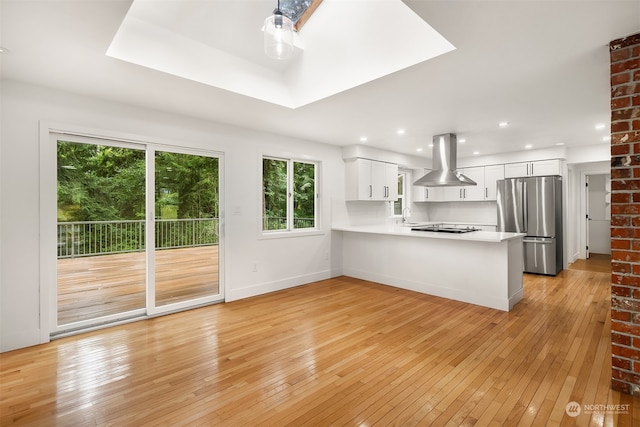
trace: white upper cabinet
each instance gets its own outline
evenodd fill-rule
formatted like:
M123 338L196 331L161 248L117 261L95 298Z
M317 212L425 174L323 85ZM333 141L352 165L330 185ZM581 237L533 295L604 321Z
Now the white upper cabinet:
M398 174L398 165L365 159L358 158L351 160L345 161L345 177L346 181L345 192L345 196L346 200L360 200L391 201L397 199Z
M497 181L505 178L505 165L494 165L490 166L485 166L484 170L485 192L484 196L484 200L490 200L494 201L497 200Z
M553 159L549 160L545 160L529 162L509 163L505 165L505 178L523 177L532 176L538 176L561 175L561 161L558 159Z
M412 199L413 202L440 201L442 201L443 197L443 187L435 187L413 186ZM414 182L432 170L428 169L414 169L412 172Z
M384 182L382 182L382 186L383 192L382 194L383 200L390 200L394 201L398 199L398 166L395 164L386 163L382 163L383 166L382 176L384 177ZM382 162L373 162L376 163L380 163ZM374 178L376 175L374 172Z
M463 186L463 192L464 200L473 201L477 201L484 200L485 190L485 167L475 167L471 168L465 168L460 171L469 178L478 184L475 186Z
M443 201L475 201L484 200L485 188L485 178L484 171L485 167L481 166L482 167L476 167L460 169L458 171L478 184L474 186L462 186L444 187L444 194Z

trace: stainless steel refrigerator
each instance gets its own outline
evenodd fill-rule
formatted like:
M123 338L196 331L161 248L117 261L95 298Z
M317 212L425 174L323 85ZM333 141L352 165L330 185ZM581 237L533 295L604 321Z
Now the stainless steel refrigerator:
M562 178L558 176L514 178L497 181L497 226L498 231L525 233L524 241L524 272L555 275L563 269L562 189Z

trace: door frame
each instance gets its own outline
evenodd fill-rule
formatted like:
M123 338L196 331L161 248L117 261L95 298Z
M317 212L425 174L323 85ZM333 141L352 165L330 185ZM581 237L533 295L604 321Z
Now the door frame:
M40 202L39 215L40 240L38 259L40 268L39 281L39 303L40 313L39 326L41 343L49 342L57 326L57 266L56 257L50 255L56 253L57 169L57 144L51 144L55 134L66 135L81 140L112 141L116 145L137 145L147 152L166 151L189 154L210 156L218 158L219 190L219 249L218 253L219 273L219 293L213 302L203 298L157 307L148 305L149 299L147 295L147 305L138 316L86 327L76 330L54 335L60 337L75 333L104 328L208 304L225 301L226 257L225 223L224 156L223 151L186 147L177 142L153 137L77 126L68 124L40 121L39 126L39 173L39 198ZM147 208L154 205L154 195L151 191L151 203L147 192ZM155 266L147 264L147 273ZM147 162L147 174L149 171L149 162ZM153 181L145 185L154 185Z
M595 169L593 170L584 170L580 172L580 191L578 191L580 199L579 224L582 224L578 228L578 258L587 259L588 255L586 248L588 241L588 220L586 216L588 212L588 202L587 195L588 189L586 185L587 181L587 176L592 175L604 175L612 173L610 169Z
M590 198L589 192L590 194L589 183L589 178L592 174L587 174L585 177L585 185L584 189L585 193L585 213L584 217L585 221L585 245L584 243L585 251L585 259L588 259L590 257L589 240L590 236L589 229L590 228L589 223L591 219L589 215L589 205L590 201L589 196Z

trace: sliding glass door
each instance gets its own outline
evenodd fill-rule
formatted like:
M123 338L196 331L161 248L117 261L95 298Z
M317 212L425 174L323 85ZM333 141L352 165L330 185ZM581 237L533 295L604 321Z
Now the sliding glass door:
M159 151L148 145L70 136L55 138L57 150L57 271L54 334L132 318L178 310L221 300L219 223L220 211L220 157L206 153Z
M162 151L156 151L155 159L155 305L159 307L191 300L207 299L220 293L219 280L219 159L215 157Z

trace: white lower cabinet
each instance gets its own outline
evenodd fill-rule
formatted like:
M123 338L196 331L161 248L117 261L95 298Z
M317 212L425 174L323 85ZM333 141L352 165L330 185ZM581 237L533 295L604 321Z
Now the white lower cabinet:
M393 201L397 199L398 179L398 166L394 164L365 159L359 158L345 161L345 200Z

